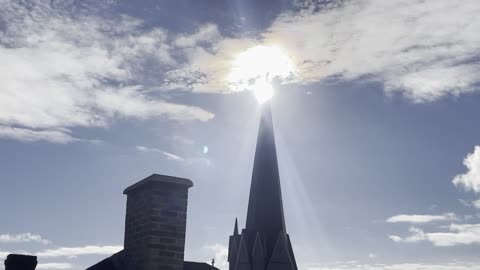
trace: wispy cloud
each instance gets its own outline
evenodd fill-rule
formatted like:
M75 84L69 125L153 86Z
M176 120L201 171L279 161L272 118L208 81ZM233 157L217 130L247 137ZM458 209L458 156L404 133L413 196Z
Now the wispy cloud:
M400 215L396 215L391 217L386 220L386 222L391 223L398 223L402 222L407 223L428 223L438 221L443 221L458 220L457 216L453 213L444 213L446 214L438 215L403 215L405 214Z
M467 169L467 173L456 175L452 182L455 186L463 188L468 191L472 191L476 193L480 193L480 146L475 146L473 153L468 154L466 158L464 159L463 163ZM480 205L477 200L474 204L475 207L480 208L476 205Z
M41 257L74 257L82 255L111 255L123 249L123 246L99 246L89 245L91 246L75 247L63 247L52 249L47 249L43 251L38 252L34 255Z
M50 263L41 263L37 264L36 269L40 269L41 270L45 269L47 270L52 269L50 270L65 269L71 269L75 266L73 264L69 263L63 263L54 262ZM9 253L4 255L3 257L2 252L0 252L0 260L4 260ZM4 269L3 264L0 264L0 269Z
M56 269L69 269L73 268L73 265L70 263L41 263L37 265L36 269L41 269L39 270L46 269Z
M50 249L46 249L38 252L27 252L23 251L19 252L5 251L0 251L0 259L1 261L5 260L8 255L13 253L30 254L34 255L39 257L40 262L45 258L53 258L62 257L73 258L84 255L103 255L108 256L113 254L123 249L123 246L108 245L104 246L90 245L89 246L75 247L59 247ZM69 269L74 268L74 265L70 263L60 262L49 262L47 263L39 263L37 266L37 269ZM37 242L39 241L45 244L51 242L40 237L34 235L28 237L24 236L20 237L10 237L7 239L16 239L14 241L10 240L7 242L2 243L23 243L35 241ZM0 265L0 269L2 269L3 264Z
M446 232L425 232L419 228L411 227L410 230L411 235L403 238L398 236L390 236L390 240L391 239L396 242L402 242L413 243L423 241L427 241L431 243L436 246L452 246L463 245L480 244L480 224L451 224Z
M476 208L480 209L480 200L476 200L472 202L472 205Z
M390 235L389 237L392 241L396 242L413 243L426 240L427 238L424 232L420 229L415 227L411 227L408 231L412 234L408 236L403 238L399 236L395 235Z
M205 152L202 153L202 155L195 154L194 156L184 157L156 148L152 147L141 146L137 146L135 147L137 151L146 152L151 152L158 153L165 157L165 158L169 160L183 162L188 165L196 165L209 167L213 164L211 160L205 156Z
M480 21L475 18L480 11L480 2L473 0L458 2L446 0L428 1L404 0L361 0L359 1L325 1L333 4L324 6L319 10L314 6L316 1L310 1L301 12L293 12L285 13L277 19L264 35L264 43L281 43L296 60L299 71L297 80L302 83L315 82L334 77L341 80L364 79L383 83L387 92L399 92L416 102L432 101L447 95L458 95L478 90L480 63L478 59L480 48L480 38L477 33L480 28Z
M339 262L327 263L308 263L304 265L303 269L308 270L480 270L480 267L477 262L466 262L454 261L443 263L404 263L392 264L382 263L372 264L357 262L343 262Z
M7 64L0 67L0 121L2 137L14 138L25 141L45 140L55 143L64 143L78 140L61 129L81 127L104 126L115 119L124 117L142 119L157 117L179 120L194 120L207 121L214 115L198 107L171 103L148 93L144 90L154 87L150 80L159 76L147 71L154 70L160 74L177 63L171 55L167 32L160 28L144 29L140 19L120 15L106 19L95 15L72 4L53 5L48 1L41 0L27 5L13 1L3 1L0 10L0 15L5 23L5 30L0 35L0 58ZM147 62L150 69L146 69Z
M184 159L178 156L171 153L166 152L162 153L168 158L166 159L172 160L183 161Z
M136 148L138 151L147 152L155 152L160 153L166 157L167 159L177 161L184 161L185 159L177 155L155 148L142 146L136 146Z
M56 143L77 142L76 135L61 130L76 127L105 126L116 119L126 118L143 119L158 117L179 120L195 120L206 121L213 118L213 114L199 107L173 103L159 96L158 90L188 90L196 92L229 93L227 78L236 55L253 46L274 44L286 50L297 66L297 74L283 83L308 84L330 79L341 80L362 80L380 82L388 93L399 92L416 102L433 101L448 95L458 95L478 90L480 66L478 59L480 48L480 21L476 19L480 9L480 3L476 0L455 1L439 0L433 2L410 0L392 0L328 1L318 7L318 1L302 1L300 11L282 13L257 39L220 32L215 24L201 25L189 33L174 33L166 31L160 26L147 28L141 19L121 15L104 18L70 4L56 6L45 0L40 0L26 7L21 2L7 1L0 8L0 15L7 26L0 36L0 58L10 64L0 67L0 121L3 137L34 141L40 139Z
M225 92L228 88L227 76L234 56L250 47L258 45L277 45L284 49L294 61L297 68L294 76L283 82L307 84L329 80L354 80L358 79L382 83L387 93L401 93L414 102L430 102L449 95L455 96L478 90L480 64L478 60L480 48L480 39L477 34L480 24L476 17L480 10L480 3L475 0L467 0L460 3L447 0L438 0L433 3L424 1L408 0L362 0L352 1L302 1L301 10L286 12L277 17L270 27L263 32L260 39L239 38L222 36L213 25L202 27L188 38L180 37L178 43L185 47L186 62L166 72L166 88L188 88L200 92ZM203 44L204 39L209 38L210 42Z
M51 243L51 241L47 239L45 239L41 236L37 234L33 234L29 232L25 233L17 234L4 234L0 235L0 243L4 243L8 244L15 243L32 243L30 242L40 243L46 245Z
M26 142L45 141L53 143L57 143L62 144L77 141L87 141L87 140L76 138L69 134L71 133L68 129L52 130L36 130L24 128L5 126L0 126L0 138L13 139Z

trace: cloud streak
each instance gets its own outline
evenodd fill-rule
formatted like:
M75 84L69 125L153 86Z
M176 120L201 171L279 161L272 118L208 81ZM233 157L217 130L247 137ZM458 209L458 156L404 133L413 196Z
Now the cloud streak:
M428 223L438 221L445 221L456 220L458 219L454 213L446 213L442 215L399 215L393 216L387 219L386 222L391 223Z
M142 146L136 146L136 148L138 151L145 152L154 152L161 153L163 156L169 160L180 161L184 161L185 159L179 156L162 150L155 148L148 147Z
M123 246L100 246L88 245L90 246L76 247L63 247L52 249L48 249L39 252L34 255L47 258L56 257L76 257L82 255L110 255L115 253L123 249Z
M303 269L308 270L480 270L480 266L478 266L478 262L465 262L455 261L443 263L405 263L389 264L383 263L371 264L367 264L355 261L351 262L343 262L339 262L329 263L315 263L305 264Z
M0 138L17 140L25 142L45 141L53 143L62 144L78 141L88 141L86 140L77 138L72 136L70 130L66 129L52 130L35 130L26 128L22 128L6 126L0 126Z
M46 269L56 269L54 270L61 269L69 269L73 268L73 265L69 263L41 263L37 265L36 269L41 269L39 270Z
M414 227L410 228L410 235L404 238L393 235L388 237L396 242L414 243L416 242L427 241L431 243L436 246L446 247L449 246L467 245L476 244L480 244L480 224L451 224L446 232L425 232L418 228Z
M17 234L4 234L0 235L0 243L8 244L17 243L40 243L46 245L51 243L51 241L47 239L45 239L41 236L37 234L33 234L29 232L25 233Z

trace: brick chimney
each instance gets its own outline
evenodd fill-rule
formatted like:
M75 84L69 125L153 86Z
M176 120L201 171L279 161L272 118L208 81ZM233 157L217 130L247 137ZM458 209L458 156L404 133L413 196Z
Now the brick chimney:
M124 247L128 270L183 270L184 254L188 189L194 185L190 180L176 177L154 174L125 189L124 193L127 197Z

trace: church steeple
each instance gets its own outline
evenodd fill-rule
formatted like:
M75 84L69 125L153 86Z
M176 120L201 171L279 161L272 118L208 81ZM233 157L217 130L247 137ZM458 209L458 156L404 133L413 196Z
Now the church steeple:
M233 235L236 236L240 235L238 233L238 219L236 218L235 220L234 231Z
M271 109L271 104L268 102L262 105L262 109L253 168L246 225L245 229L248 231L261 233L266 239L266 252L267 258L271 256L277 238L280 232L286 232L284 217L280 181L277 157Z
M282 269L289 270L295 270L297 269L289 237L286 232L278 164L276 150L272 115L270 102L265 102L262 107L251 183L246 226L241 235L242 240L238 251L234 246L239 238L234 235L230 237L230 242L229 259L236 257L237 263L230 259L230 270L259 270L276 269L279 261L285 262ZM248 252L249 262L248 266L245 260L245 255L239 253L244 253ZM242 257L242 263L237 262ZM281 252L277 251L281 248Z

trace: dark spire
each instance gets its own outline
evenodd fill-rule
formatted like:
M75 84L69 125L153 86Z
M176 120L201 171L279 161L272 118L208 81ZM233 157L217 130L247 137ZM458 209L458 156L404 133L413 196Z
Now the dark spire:
M251 184L246 226L245 229L254 235L258 232L265 237L266 244L265 248L267 259L271 256L279 234L281 232L286 232L284 217L277 157L274 134L272 114L270 102L267 102L262 105L262 109L257 141Z
M237 217L235 220L234 231L233 235L236 236L238 236L238 222Z
M268 102L263 104L260 121L250 191L246 226L238 236L237 219L235 223L234 234L229 239L229 270L298 270L289 237L286 233L277 157L271 109L271 104Z

